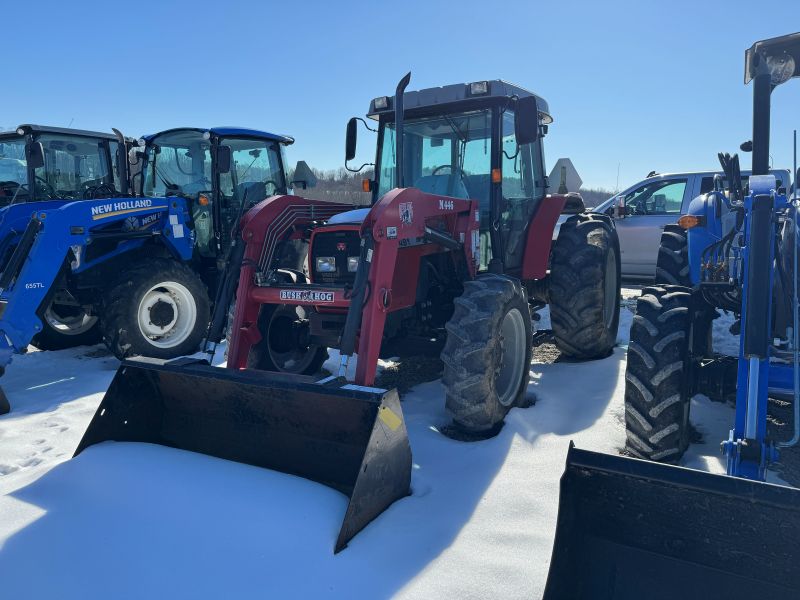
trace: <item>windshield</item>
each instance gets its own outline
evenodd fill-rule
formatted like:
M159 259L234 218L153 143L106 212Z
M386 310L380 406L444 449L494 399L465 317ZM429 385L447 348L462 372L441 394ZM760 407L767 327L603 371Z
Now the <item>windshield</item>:
M0 199L7 201L59 199L82 199L114 196L120 190L118 174L111 167L111 156L116 154L117 142L99 138L51 134L42 134L35 137L36 141L41 142L44 152L44 166L35 169L35 186L33 195L29 194L25 153L25 137L0 141Z
M481 206L489 206L490 193L491 149L491 110L476 111L405 120L404 125L404 185L417 188L428 193L480 200ZM386 123L384 130L377 173L379 180L379 197L394 187L396 158L395 153L395 123Z
M227 198L235 197L241 202L247 193L247 204L252 205L271 195L286 192L286 185L281 166L279 143L270 140L223 138L221 144L231 147L231 172L220 175L220 193Z
M212 192L211 141L200 131L183 130L159 135L148 144L147 155L147 167L143 190L145 196L185 195L194 196L201 192ZM247 204L258 202L275 193L285 193L286 185L281 165L279 143L270 140L238 138L222 138L219 144L231 147L231 171L219 175L219 192L223 198L241 200L247 190Z
M211 143L201 131L184 130L162 134L156 137L149 143L146 151L147 157L147 167L143 187L143 195L153 197L160 197L179 194L194 195L202 191L211 191L211 168L210 151Z
M27 198L27 177L25 153L25 141L22 137L0 140L0 205L9 204L14 195L24 194Z

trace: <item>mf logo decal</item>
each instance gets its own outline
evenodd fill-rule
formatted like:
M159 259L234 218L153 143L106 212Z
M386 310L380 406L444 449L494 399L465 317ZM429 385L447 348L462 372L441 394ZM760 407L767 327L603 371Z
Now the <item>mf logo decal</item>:
M386 235L388 239L396 239L397 237L397 228L393 226L387 226L386 231Z
M410 201L406 203L399 203L399 214L402 225L409 225L413 223L413 205Z
M307 302L330 303L334 302L334 292L302 290L280 290L280 299L294 301Z
M439 209L442 210L453 210L454 208L454 204L453 200L448 200L440 199L439 202Z

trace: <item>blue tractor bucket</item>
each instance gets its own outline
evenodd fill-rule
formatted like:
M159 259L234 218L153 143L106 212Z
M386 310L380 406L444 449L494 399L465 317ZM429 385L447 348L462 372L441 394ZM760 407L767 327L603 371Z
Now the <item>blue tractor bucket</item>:
M180 360L169 363L149 358L123 361L75 453L104 441L153 443L205 454L303 477L329 486L347 495L349 502L334 550L341 551L348 541L396 500L410 493L411 453L397 391L348 385L322 386L310 378L255 371L236 371L208 366L205 362Z
M721 598L757 598L761 600L800 598L800 567L797 550L800 537L800 490L625 457L601 454L574 448L571 443L565 471L561 479L557 529L544 599L603 600L679 600Z

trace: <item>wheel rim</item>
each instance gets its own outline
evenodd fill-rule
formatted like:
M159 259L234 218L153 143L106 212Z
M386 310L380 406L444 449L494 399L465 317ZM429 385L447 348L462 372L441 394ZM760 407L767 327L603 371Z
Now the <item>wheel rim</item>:
M287 310L279 312L271 319L268 332L267 348L272 362L280 371L295 373L303 372L308 366L317 348L307 343L308 326L297 312L297 308L293 307L295 311Z
M495 374L495 389L500 403L504 406L509 406L514 403L525 368L524 361L526 354L525 348L526 342L524 317L518 309L513 308L504 316L500 330L500 363Z
M49 326L60 334L67 336L75 336L80 335L92 329L96 324L98 320L97 316L88 315L83 307L78 307L73 311L64 311L65 308L72 309L77 307L56 305L52 303L45 312L44 316L45 320ZM67 314L70 312L74 312L74 314Z
M167 281L158 284L150 288L143 296L138 309L137 315L139 328L142 334L149 343L158 348L172 348L181 344L190 336L195 326L197 315L197 309L194 297L185 286L177 282Z
M616 257L615 252L612 248L607 254L605 267L604 288L604 296L603 305L604 321L606 328L611 328L615 317L617 297L617 280Z

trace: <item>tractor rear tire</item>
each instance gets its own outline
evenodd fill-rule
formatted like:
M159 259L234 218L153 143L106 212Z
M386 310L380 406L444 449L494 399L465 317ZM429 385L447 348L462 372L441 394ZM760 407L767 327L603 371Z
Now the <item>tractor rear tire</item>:
M101 324L104 340L118 359L137 355L156 358L169 359L197 352L207 330L210 319L210 302L207 290L199 276L187 265L168 259L154 259L147 263L139 264L128 269L125 275L112 286L106 296L101 316Z
M685 451L689 440L689 408L688 379L690 372L690 348L692 332L691 296L689 288L681 286L651 286L644 289L637 303L637 311L632 323L627 359L625 397L626 450L634 456L655 461L676 462Z
M548 292L552 330L556 345L563 354L577 359L594 359L607 357L615 346L619 322L620 300L620 256L618 239L611 220L605 216L588 213L573 216L562 224L552 253Z
M30 344L41 350L61 350L83 345L93 345L102 342L102 334L99 324L99 319L95 316L87 314L84 310L73 305L60 305L54 299L41 316L42 329L32 340Z
M292 374L311 375L317 373L328 358L328 352L326 347L310 343L308 339L308 324L306 312L302 306L290 305L264 305L260 312L258 325L262 338L249 352L247 364L248 368Z
M688 241L686 231L677 224L671 224L666 226L661 236L659 251L657 260L655 284L678 285L691 287L688 253Z
M441 356L444 366L442 381L446 391L446 409L459 429L472 433L490 432L499 426L512 406L523 405L528 383L532 349L532 325L527 293L519 281L502 275L486 274L464 284L463 294L454 300L455 308L453 315L446 325L447 337Z

